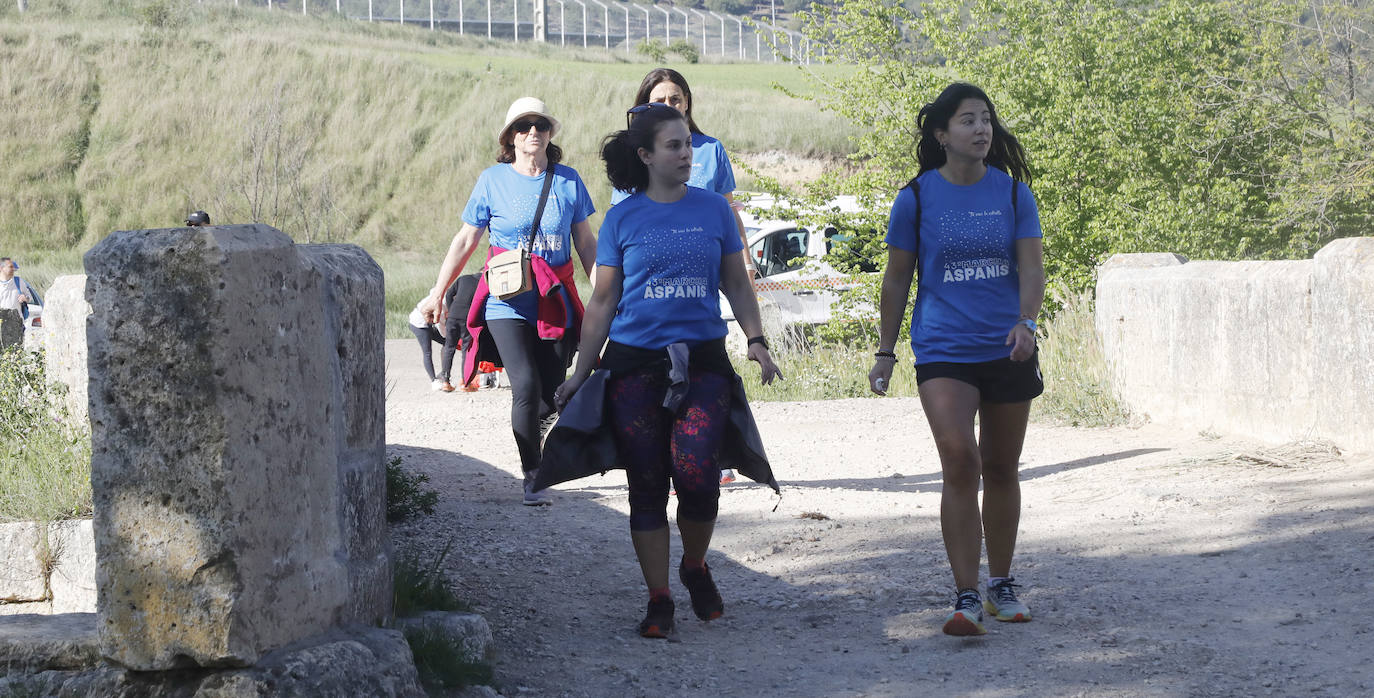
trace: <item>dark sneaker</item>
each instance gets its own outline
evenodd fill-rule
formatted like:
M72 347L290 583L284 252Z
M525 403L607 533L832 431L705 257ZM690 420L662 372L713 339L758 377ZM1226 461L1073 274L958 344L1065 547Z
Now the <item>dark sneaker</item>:
M655 598L649 600L646 615L639 625L639 632L642 637L649 638L667 638L669 633L673 631L675 606L671 598Z
M955 609L947 618L943 627L943 633L958 636L971 636L985 634L986 630L983 625L983 611L981 597L976 589L964 589L958 593Z
M1017 598L1015 588L1022 586L1014 583L1014 578L1006 578L1002 583L987 586L987 598L983 603L984 610L999 621L1010 622L1027 622L1031 620L1031 614L1027 606Z
M680 564L679 570L680 580L689 591L692 605L695 615L703 621L709 621L721 617L724 609L723 601L711 576L709 566L704 564L700 569L690 569Z

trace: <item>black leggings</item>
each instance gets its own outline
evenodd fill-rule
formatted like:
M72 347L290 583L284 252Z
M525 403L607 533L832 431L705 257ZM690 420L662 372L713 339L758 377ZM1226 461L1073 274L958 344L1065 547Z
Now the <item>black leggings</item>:
M538 339L535 327L524 320L510 319L487 320L487 329L495 342L512 389L511 425L521 459L522 471L531 472L538 469L541 456L539 427L541 419L554 413L553 391L565 380L567 368L565 342Z
M437 343L445 346L441 355L441 371L439 375L445 380L449 379L454 354L454 350L445 345L445 339L432 324L420 329L411 324L410 329L419 342L422 354L422 364L431 382L437 378L433 365L432 354L432 344Z

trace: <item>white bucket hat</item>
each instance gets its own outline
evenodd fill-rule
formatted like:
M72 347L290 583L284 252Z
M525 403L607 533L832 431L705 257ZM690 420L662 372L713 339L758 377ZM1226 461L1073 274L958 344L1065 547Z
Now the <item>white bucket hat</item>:
M504 138L508 131L515 122L526 116L538 116L548 119L552 127L549 137L551 139L560 131L561 125L559 121L548 113L548 109L543 101L534 97L521 97L513 102L508 109L504 124L498 132L498 142L504 142Z

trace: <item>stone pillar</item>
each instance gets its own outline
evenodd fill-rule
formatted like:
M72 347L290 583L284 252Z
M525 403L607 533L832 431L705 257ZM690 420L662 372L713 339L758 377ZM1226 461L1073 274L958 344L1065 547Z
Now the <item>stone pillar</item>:
M48 379L66 385L68 390L64 403L72 417L83 421L87 418L88 402L87 384L88 380L86 328L87 320L91 313L90 305L85 298L86 279L85 275L70 275L56 278L44 299L43 318L44 349Z
M335 378L327 387L330 403L339 407L333 413L332 435L337 468L338 526L343 533L341 552L346 563L351 598L344 619L375 626L389 619L393 593L386 518L385 436L385 330L384 285L381 269L360 246L336 245L297 245L301 258L320 279L322 313L330 372Z
M375 621L390 614L384 525L382 272L359 248L348 246L298 249L284 233L262 225L115 232L86 254L87 296L93 311L88 326L98 603L102 651L111 660L135 670L252 665L266 652L341 624Z

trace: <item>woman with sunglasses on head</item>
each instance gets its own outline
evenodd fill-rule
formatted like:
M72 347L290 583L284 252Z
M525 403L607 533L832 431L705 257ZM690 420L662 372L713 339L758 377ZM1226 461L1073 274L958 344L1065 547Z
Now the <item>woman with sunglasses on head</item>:
M534 506L551 503L546 496L534 492L530 485L540 463L540 422L554 413L553 390L563 381L580 326L583 308L574 283L573 251L590 278L594 262L596 241L587 218L596 210L577 171L559 163L563 151L551 141L561 127L540 99L524 96L511 105L498 135L498 164L482 171L462 214L463 225L450 244L431 295L422 302L421 309L433 322L443 322L443 294L460 273L485 232L489 244L488 259L506 250L528 249L531 256L528 271L535 280L535 289L502 300L491 294L484 277L479 282L466 320L474 345L465 354L462 384L467 385L475 376L479 361L494 359L504 366L512 388L511 423L525 479L524 504ZM538 211L547 176L551 178L542 211ZM540 215L537 230L532 230L537 211Z
M633 194L607 212L598 239L596 283L588 306L577 363L571 376L554 394L564 414L550 437L550 460L539 482L556 463L557 444L570 415L600 412L599 428L610 432L616 465L628 471L631 539L650 595L648 611L638 630L644 637L665 638L674 626L674 606L669 590L669 533L667 511L670 483L677 491L677 519L684 551L678 570L698 618L709 621L723 614L724 606L705 560L713 532L719 497L719 458L738 464L744 474L776 487L744 402L743 391L725 349L726 324L720 316L719 295L722 291L735 309L741 326L749 337L747 358L760 364L764 384L780 376L764 342L757 303L739 252L740 245L729 203L718 194L687 186L692 164L691 134L683 114L657 103L632 108L630 127L606 138L601 151L612 185ZM752 442L755 459L740 455ZM749 425L750 435L741 435L741 423Z
M1044 391L1037 359L1035 332L1044 292L1042 236L1035 199L1027 186L1029 172L1021 144L1003 127L987 94L973 85L955 82L919 111L918 176L899 192L892 208L887 238L888 258L880 298L880 344L869 376L873 393L886 394L897 358L894 350L913 277L917 275L917 299L911 322L911 339L922 406L935 440L943 472L941 528L956 587L955 607L942 628L950 635L982 635L984 609L999 621L1022 622L1031 620L1030 610L1017 598L1011 566L1021 511L1018 467L1032 399ZM978 588L982 539L986 539L989 577L984 598ZM980 513L978 498L980 475L984 494Z
M743 248L742 255L751 280L757 276L756 264L749 254L747 235L739 210L733 199L735 180L728 154L720 141L701 132L692 115L693 99L691 90L684 76L671 68L657 68L646 74L637 90L633 104L661 103L676 109L685 116L691 136L693 162L688 185L721 194L731 205L733 216ZM611 206L615 205L629 196L629 192L617 189L612 192ZM728 469L722 472L722 484L735 481L735 473Z

